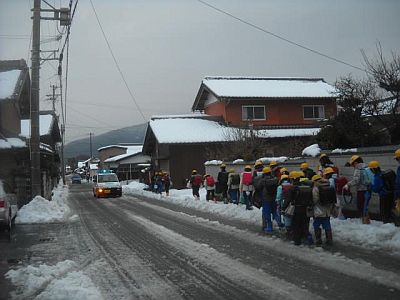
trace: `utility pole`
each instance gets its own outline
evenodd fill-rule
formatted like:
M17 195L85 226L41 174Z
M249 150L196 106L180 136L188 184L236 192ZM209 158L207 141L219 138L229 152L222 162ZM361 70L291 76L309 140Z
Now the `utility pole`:
M30 100L31 120L31 136L30 140L31 156L31 190L32 196L41 195L41 181L40 158L40 143L39 120L39 95L40 87L39 83L40 77L40 18L41 0L34 0L33 16L32 49L32 59L31 69L32 79Z
M91 160L93 156L92 153L92 137L93 133L89 133L90 137L90 160Z

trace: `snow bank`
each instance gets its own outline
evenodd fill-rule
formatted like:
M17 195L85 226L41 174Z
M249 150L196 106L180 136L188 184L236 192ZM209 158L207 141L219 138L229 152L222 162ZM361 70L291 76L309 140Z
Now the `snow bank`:
M31 266L23 267L16 270L11 270L6 273L5 277L11 280L12 284L17 286L16 297L24 299L32 297L39 292L39 295L34 299L67 299L71 300L90 299L103 299L101 294L87 275L80 271L75 271L78 267L76 263L70 260L66 260L53 266L49 266L44 264L37 267Z
M219 160L209 160L211 161L207 161L203 164L206 165L221 165L223 162Z
M287 158L289 157L283 156L279 157L268 157L258 158L257 161L260 161L264 163L269 163L273 161L280 162L278 163L284 162L289 159Z
M357 148L345 149L335 148L337 149L332 150L331 153L339 154L353 152L351 153L355 153L358 152Z
M314 157L318 156L321 152L321 150L318 144L314 144L312 145L307 147L303 149L302 154L304 156L310 156Z
M234 164L240 164L244 163L244 160L242 159L237 159L232 162Z
M53 190L52 200L50 201L40 196L37 196L27 204L22 207L18 212L15 222L18 223L43 223L60 222L67 221L71 216L71 211L67 203L68 191L68 187L60 184L57 188Z
M220 215L226 217L241 220L253 224L260 225L262 213L260 209L246 210L244 205L224 204L220 202L206 201L206 191L202 187L200 190L200 200L194 200L191 189L176 190L172 189L169 197L162 196L142 189L148 186L134 181L127 185L123 186L123 190L124 194L140 195L151 198L176 204L182 206ZM384 224L378 221L371 221L371 225L363 225L359 219L353 219L341 220L332 218L331 222L334 234L334 239L349 243L350 244L355 244L373 249L379 249L392 252L400 253L400 230L392 224Z

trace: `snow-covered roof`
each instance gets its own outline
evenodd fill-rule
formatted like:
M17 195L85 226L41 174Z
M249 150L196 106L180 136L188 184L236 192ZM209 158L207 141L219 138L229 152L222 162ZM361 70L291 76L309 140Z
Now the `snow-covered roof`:
M27 146L25 141L21 139L17 138L9 138L5 139L0 139L0 149L5 149L18 148L22 148Z
M19 77L21 73L21 70L8 70L10 71L6 71L0 72L0 99L7 99L12 97L14 93L18 80Z
M141 145L139 146L126 146L127 150L127 153L111 157L105 160L104 162L108 163L111 162L115 162L124 159L142 152L143 146Z
M172 119L162 119L150 120L149 125L159 143L163 144L180 143L205 143L231 141L236 135L237 128L227 127L222 125L215 121L202 119L188 118L176 118ZM293 128L291 129L265 129L257 131L260 137L272 138L295 136L307 136L314 135L319 132L320 128Z
M99 151L100 151L112 148L119 148L126 149L127 147L128 146L118 145L109 145L107 146L101 147L96 150Z
M47 135L51 133L51 131L53 123L54 116L50 114L46 114L44 115L40 115L39 118L39 126L40 136ZM24 137L30 137L30 130L31 128L30 119L23 119L25 120L21 120L21 133L20 135Z
M206 78L201 82L216 95L220 97L225 97L256 98L328 98L334 97L335 89L333 86L327 83L321 78L279 78L257 77L204 77Z
M210 118L211 116L201 113L196 112L194 113L185 114L175 115L155 115L151 116L151 118L152 120L157 119L178 118Z

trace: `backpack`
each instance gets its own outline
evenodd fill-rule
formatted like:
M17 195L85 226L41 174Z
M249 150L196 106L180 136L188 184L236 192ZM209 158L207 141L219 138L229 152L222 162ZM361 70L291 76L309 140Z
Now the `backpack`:
M371 185L372 181L370 176L369 176L367 168L364 168L360 169L360 184L361 184L368 187Z
M395 188L396 174L393 170L389 169L389 170L382 171L382 173L383 187L385 191L393 191Z
M215 185L215 181L213 177L214 176L209 175L211 176L207 176L206 178L206 182L207 186L212 187Z
M240 178L239 174L233 174L231 177L231 185L238 185L240 182Z
M263 181L263 177L261 176L256 176L253 180L253 185L256 192L262 192L262 191L264 187Z
M229 173L227 172L219 172L218 175L218 180L219 184L224 184L226 185L228 181L228 177Z
M342 194L343 190L343 188L348 182L347 178L343 176L336 178L336 182L335 180L336 186L336 193L338 194Z
M242 184L248 186L252 184L252 176L251 172L245 172L243 173L242 174Z
M301 186L297 186L289 191L289 196L291 203L295 205L296 206L300 206L305 207L312 206L313 202L312 189L310 186L302 185Z
M278 178L274 177L272 178L263 178L264 185L264 189L267 195L272 196L272 195L276 195L278 185L279 181Z
M328 184L322 184L318 186L319 192L319 202L323 205L330 205L336 203L337 199L336 198L336 189Z
M197 186L201 186L202 180L202 176L200 175L194 175L192 182L192 186L199 187Z

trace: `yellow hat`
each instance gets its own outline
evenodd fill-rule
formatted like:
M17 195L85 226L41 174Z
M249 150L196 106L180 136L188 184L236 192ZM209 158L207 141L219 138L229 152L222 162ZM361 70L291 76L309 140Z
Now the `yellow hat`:
M301 169L305 169L309 168L309 164L306 162L305 162L301 164L300 167Z
M226 168L226 166L223 162L220 166L220 168Z
M380 165L378 161L371 161L368 163L368 167L372 169L376 169L376 168L380 167Z
M246 170L250 170L253 168L249 165L246 165L244 169Z
M358 155L353 155L350 160L350 164L353 164L356 160L360 158Z
M398 159L400 158L400 148L396 150L395 153L395 158Z
M264 174L269 173L271 172L271 168L269 167L264 167L262 171Z
M279 164L275 161L271 161L269 165L271 167L276 166Z
M322 159L320 158L327 157L327 154L323 153L322 153L319 158Z
M192 170L192 174L196 174L197 172L197 170Z
M262 162L258 160L258 161L255 162L255 166L263 165L263 163Z
M205 178L207 177L211 175L208 174L206 174L202 177Z
M229 173L234 173L235 171L235 169L231 168L230 170L229 168Z
M294 179L300 178L301 176L302 171L301 173L298 171L291 171L289 174L289 178Z
M285 175L281 175L280 180L281 181L285 179L289 179L289 175L283 174Z
M332 169L334 168L328 167L324 169L323 174L324 176L332 173L334 173L336 172Z
M302 171L298 171L299 173L300 178L301 177L305 177L305 173Z
M317 174L313 176L312 179L313 182L323 179L322 178L320 174Z

